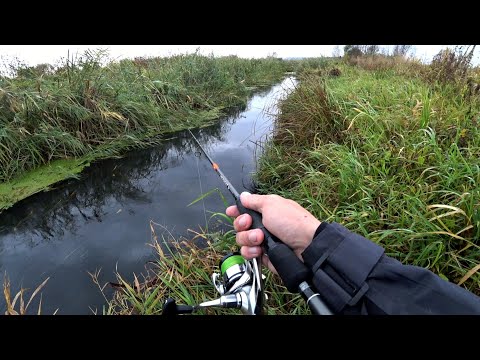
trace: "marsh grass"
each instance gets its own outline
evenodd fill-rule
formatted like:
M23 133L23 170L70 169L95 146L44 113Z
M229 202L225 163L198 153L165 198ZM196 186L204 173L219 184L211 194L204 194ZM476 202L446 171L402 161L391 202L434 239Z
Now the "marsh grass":
M260 160L256 179L260 193L274 193L296 200L320 219L338 222L385 247L387 254L403 262L428 268L445 279L480 294L480 265L480 135L478 125L480 107L477 100L465 98L464 93L453 91L452 84L433 84L420 77L404 75L402 71L374 67L370 69L342 64L340 77L310 75L302 80L289 97L280 104L276 132L272 141L263 145L265 150Z
M152 137L191 127L204 126L216 120L230 108L245 104L249 95L254 88L270 85L281 79L285 71L285 63L280 59L273 58L259 59L241 59L234 56L219 58L197 54L179 55L167 58L138 58L134 60L111 61L105 51L88 51L73 59L67 59L55 66L48 65L33 67L18 64L10 76L0 77L0 183L20 181L27 172L58 160L80 159L89 161L101 157L115 156L131 149L149 145ZM9 206L14 199L0 200L0 209Z

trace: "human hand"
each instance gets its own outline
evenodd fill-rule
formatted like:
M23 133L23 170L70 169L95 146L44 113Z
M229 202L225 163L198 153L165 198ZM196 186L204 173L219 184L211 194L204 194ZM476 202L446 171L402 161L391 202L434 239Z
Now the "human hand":
M262 214L262 222L267 230L292 249L299 258L303 261L301 254L311 242L314 234L321 222L315 218L312 214L302 207L296 202L277 195L260 195L243 192L240 196L240 200L245 207L256 211ZM237 232L236 237L237 244L241 246L240 252L244 258L251 259L260 256L263 252L261 245L264 239L264 235L261 229L249 229L252 224L252 219L250 215L246 214L240 215L236 204L225 209L228 216L235 217L234 223L234 228ZM277 273L265 254L263 254L262 261L271 271Z

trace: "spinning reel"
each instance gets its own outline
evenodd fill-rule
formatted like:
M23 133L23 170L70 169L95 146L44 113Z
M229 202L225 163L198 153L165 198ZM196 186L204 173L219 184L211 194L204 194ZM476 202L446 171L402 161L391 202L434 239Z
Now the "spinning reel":
M177 305L174 299L170 298L166 300L163 309L163 315L171 315L191 313L199 309L210 307L233 308L240 309L243 314L248 315L256 315L261 314L263 302L262 275L257 259L246 260L237 252L227 254L222 258L219 264L220 273L212 273L212 283L221 297L214 300L203 302L195 306L183 305Z

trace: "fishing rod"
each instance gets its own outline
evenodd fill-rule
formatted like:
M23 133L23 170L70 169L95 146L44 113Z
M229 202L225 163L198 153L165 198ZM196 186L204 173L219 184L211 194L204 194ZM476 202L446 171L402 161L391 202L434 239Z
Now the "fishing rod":
M239 253L235 252L226 255L220 262L219 267L222 274L214 273L212 279L214 286L221 295L218 299L201 303L195 306L177 305L174 299L168 298L164 305L163 314L168 315L191 313L201 308L213 306L228 308L240 308L243 314L258 315L263 313L263 301L265 297L261 271L261 256L246 261ZM237 208L241 214L248 213L252 218L252 229L260 228L264 234L263 248L288 290L293 293L300 293L307 302L313 314L320 315L332 315L331 311L321 299L319 294L313 290L308 281L311 275L310 271L288 246L273 235L263 226L261 213L245 208L241 202L239 193L223 173L218 164L208 155L192 132L188 129L192 137L210 162L212 166L234 198ZM223 276L223 282L218 279Z

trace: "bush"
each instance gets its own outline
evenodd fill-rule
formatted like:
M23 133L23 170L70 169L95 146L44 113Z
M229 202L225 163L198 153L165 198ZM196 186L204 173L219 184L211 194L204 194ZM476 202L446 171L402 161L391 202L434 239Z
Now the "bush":
M441 50L438 54L435 55L430 66L431 70L428 77L431 82L435 82L443 84L451 83L457 85L464 85L466 82L468 73L471 66L471 61L475 47L475 45L471 46L458 46L453 50L449 49L449 48Z

